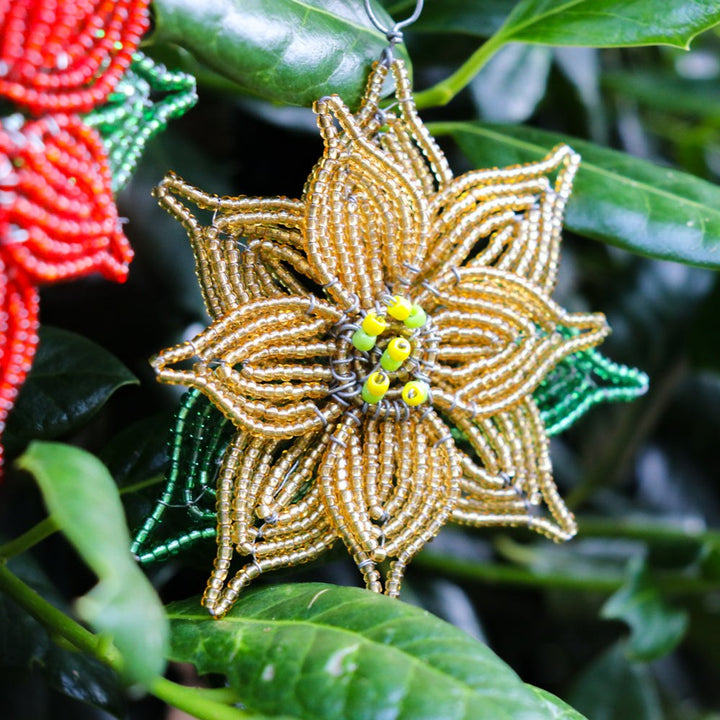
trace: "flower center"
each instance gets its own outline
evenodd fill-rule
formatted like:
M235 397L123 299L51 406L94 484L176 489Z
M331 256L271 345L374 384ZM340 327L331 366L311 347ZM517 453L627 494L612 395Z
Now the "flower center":
M374 310L358 312L352 317L337 326L338 350L332 361L334 381L333 394L342 402L351 402L365 410L373 407L376 418L390 414L399 417L407 416L409 409L426 403L430 397L430 384L426 372L434 362L437 351L437 338L432 321L421 307L402 295L388 296L378 302Z

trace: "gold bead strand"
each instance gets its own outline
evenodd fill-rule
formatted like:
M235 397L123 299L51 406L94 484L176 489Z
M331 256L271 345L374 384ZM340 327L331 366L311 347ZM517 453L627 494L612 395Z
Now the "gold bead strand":
M238 468L239 460L247 441L247 436L242 432L237 434L228 446L218 475L216 506L217 530L216 534L217 550L214 567L202 599L202 604L210 610L216 603L228 574L233 553L233 532L231 510L234 478Z
M392 64L392 69L396 85L396 99L399 104L403 119L409 128L413 137L429 161L440 188L446 185L452 181L453 176L446 158L435 141L422 123L418 116L407 71L401 59L395 59Z

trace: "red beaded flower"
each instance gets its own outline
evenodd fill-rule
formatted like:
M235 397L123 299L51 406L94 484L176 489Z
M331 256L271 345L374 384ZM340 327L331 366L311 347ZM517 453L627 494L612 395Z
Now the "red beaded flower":
M103 101L130 64L132 55L148 25L148 0L0 0L0 94L38 114L49 112L87 112Z
M0 433L20 387L29 371L37 344L38 312L38 285L99 272L111 280L124 281L133 252L122 231L113 198L107 155L98 133L74 113L85 112L104 101L130 63L139 40L148 25L148 0L0 0L0 96L16 102L22 109L42 116L34 121L18 113L0 120Z

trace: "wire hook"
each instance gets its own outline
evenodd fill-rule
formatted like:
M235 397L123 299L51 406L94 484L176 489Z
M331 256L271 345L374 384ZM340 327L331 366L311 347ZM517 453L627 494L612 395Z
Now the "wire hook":
M424 4L424 0L416 0L416 4L413 13L406 19L398 22L388 28L382 23L373 10L369 0L364 0L364 4L366 12L373 25L381 32L385 35L389 43L389 47L383 55L383 60L388 60L392 58L392 52L395 45L403 41L403 37L402 29L410 25L416 21L422 12Z

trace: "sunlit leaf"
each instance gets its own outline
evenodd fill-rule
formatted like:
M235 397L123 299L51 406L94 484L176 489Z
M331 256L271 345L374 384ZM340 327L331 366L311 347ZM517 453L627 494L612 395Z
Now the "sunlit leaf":
M505 41L520 41L553 45L608 47L659 44L687 47L694 36L720 22L720 8L716 3L682 0L635 0L631 3L624 0L520 0L499 32Z
M98 578L98 584L76 604L79 614L99 631L110 636L122 655L124 675L129 682L147 682L164 668L167 636L167 625L162 606L152 587L132 559L128 550L130 540L116 486L104 465L92 455L80 449L57 443L34 442L17 462L19 467L33 474L39 485L51 516Z
M183 662L193 662L201 673L222 673L248 709L270 716L284 714L303 719L322 720L391 717L401 720L447 720L486 717L495 720L536 720L564 717L580 720L580 715L558 715L558 705L550 695L539 696L481 643L418 608L360 589L310 584L276 586L245 594L223 620L213 620L196 600L173 604L168 608L172 631L171 658Z
M177 45L187 50L197 59L250 94L287 104L309 105L324 94L338 93L350 104L357 103L363 91L371 62L378 59L387 45L385 37L372 26L362 3L348 3L341 0L277 0L271 4L258 0L207 0L198 4L181 0L155 0L154 5L156 24L150 43ZM375 13L390 27L393 23L380 5L373 2Z
M577 233L601 240L642 255L716 268L720 267L720 188L696 177L584 141L530 128L514 126L493 126L477 123L438 123L431 126L435 133L451 134L476 167L504 166L540 160L559 142L569 143L583 158L567 211L566 226Z

